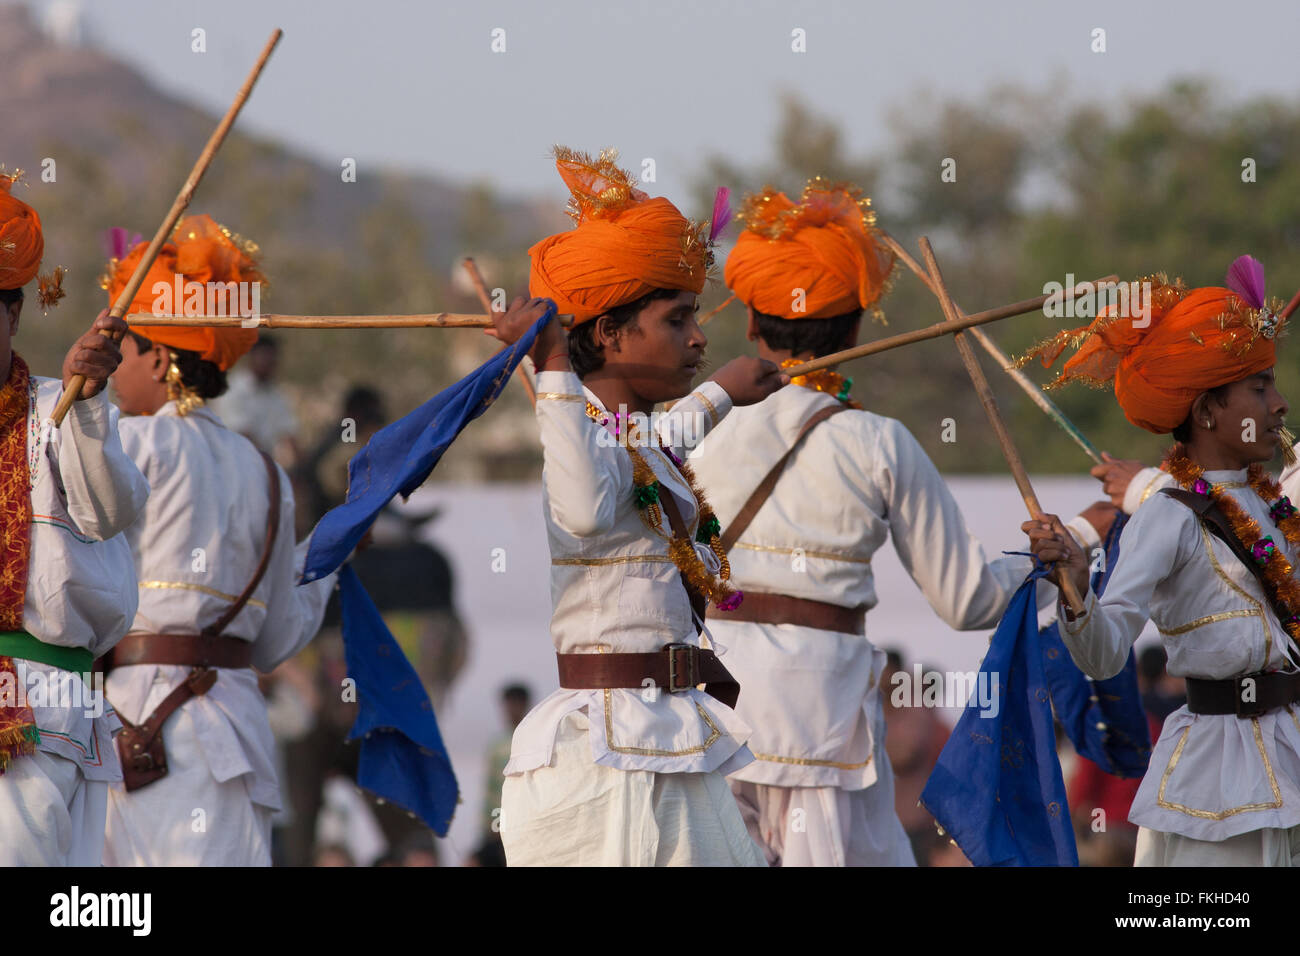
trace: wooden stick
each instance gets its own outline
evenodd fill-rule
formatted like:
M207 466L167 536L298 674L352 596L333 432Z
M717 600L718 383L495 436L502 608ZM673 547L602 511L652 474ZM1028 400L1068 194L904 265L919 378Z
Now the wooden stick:
M1041 296L967 316L955 322L942 322L841 351L782 370L786 374L795 376L838 365L848 361L951 334L980 325L1039 310L1052 295ZM1081 283L1063 293L1068 297L1083 293L1088 287L1118 281L1118 277L1111 275L1090 283Z
M1097 465L1102 462L1099 450L1064 414L1058 406L1026 375L1017 368L1009 357L1003 353L988 335L979 328L972 328L968 330L972 336L994 359L1031 400L1071 437ZM903 247L890 237L886 236L886 240L896 254L927 286L937 297L938 293L931 278L912 258Z
M443 313L402 315L286 315L263 313L258 316L157 316L147 313L134 313L125 317L132 326L193 327L237 327L279 329L362 329L385 328L487 328L492 326L491 317L479 314Z
M1284 308L1280 314L1281 318L1288 318L1300 305L1300 291L1298 291Z
M490 315L496 311L492 305L491 297L483 277L472 257L464 257L462 264L468 274L483 307ZM532 406L536 408L536 391L522 360L516 368L519 380L525 391Z
M1015 366L1013 361L979 328L973 328L968 330L971 335L1040 409L1045 413L1097 464L1103 463L1100 452L1092 442L1068 419L1063 412L1031 379Z
M1043 513L1019 454L1001 416L994 396L969 342L959 333L954 336L959 352L1017 485L1032 518L1040 519ZM949 322L954 323L960 319L960 314L947 291L935 256L927 238L921 237L919 242L934 290ZM1057 585L1070 608L1076 615L1084 613L1084 606L1072 579L1063 569Z
M167 214L126 285L110 310L111 316L119 318L125 315L156 258L161 247L168 239L181 215L188 206L199 183L251 92L253 87L282 36L282 31L277 28L272 33L232 104L209 139ZM76 375L62 395L53 413L53 420L56 426L61 424L73 402L79 398L85 383L84 376ZM116 341L118 337L100 330Z
M701 327L710 321L718 314L727 308L732 302L736 300L736 296L734 293L729 297L725 301L703 316L697 321Z

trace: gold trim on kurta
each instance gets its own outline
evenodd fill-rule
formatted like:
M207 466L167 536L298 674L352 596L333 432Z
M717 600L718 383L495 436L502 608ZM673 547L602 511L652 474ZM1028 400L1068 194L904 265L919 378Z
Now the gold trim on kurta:
M1271 654L1272 638L1271 633L1262 604L1229 578L1223 570L1216 557L1212 546L1210 533L1205 525L1198 521L1204 548L1208 559L1214 571L1229 587L1254 607L1254 614L1259 618L1265 638L1265 647L1264 660L1260 668L1266 667Z
M1247 609L1240 609L1232 611L1222 612L1206 616L1176 627L1169 629L1158 627L1160 633L1169 636L1179 635L1209 624L1231 619L1257 616L1258 611Z
M816 766L829 767L842 770L853 770L865 768L871 761L874 755L869 755L867 759L860 763L848 763L825 760L819 760L808 758L798 758L759 753L755 752L754 756L757 760L801 766Z
M580 402L585 403L587 400L585 395L577 395L568 393L550 392L538 392L536 395L537 400Z
M711 418L711 427L715 427L719 424L720 418L716 406L701 392L697 391L693 393L698 400L704 405Z
M802 548L790 548L760 545L737 541L732 547L761 552L766 552L793 555L797 552L809 557L845 562L871 565L871 558L856 557L840 553Z
M1153 477L1141 494L1139 501L1139 507L1154 493L1156 484L1159 480L1167 474L1165 471L1158 471L1157 475Z
M595 558L552 558L551 565L572 566L604 566L639 563L673 563L668 555L631 555Z
M722 736L722 732L713 722L698 702L694 701L697 711L711 732L708 738L701 744L678 751L652 748L622 747L613 743L613 732L611 702L611 689L604 688L604 709L607 744L610 750L619 753L646 756L664 756L671 757L702 753L706 751Z
M233 603L239 596L230 594L202 585L185 582L141 581L138 586L143 589L177 589L197 591L211 596L223 599ZM266 602L250 597L247 602L248 605L266 609Z
M1179 761L1191 728L1190 725L1185 729L1176 747L1162 776L1156 802L1161 808L1176 811L1195 817L1219 821L1239 813L1275 809L1283 807L1283 800L1270 762L1267 755L1258 718L1251 718L1255 742L1264 765L1274 799L1272 803L1248 804L1220 811L1214 811L1190 808L1180 804L1169 802L1164 799L1167 785L1171 775Z

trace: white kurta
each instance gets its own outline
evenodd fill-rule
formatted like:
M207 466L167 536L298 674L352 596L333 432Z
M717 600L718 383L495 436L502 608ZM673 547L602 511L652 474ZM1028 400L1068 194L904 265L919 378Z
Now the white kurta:
M696 688L673 694L652 689L568 690L561 688L540 702L515 730L503 791L502 836L509 860L574 859L573 838L592 840L582 859L642 861L655 854L637 843L648 831L626 832L615 823L628 811L629 786L614 787L612 798L595 803L574 795L592 793L602 769L649 772L640 778L654 783L653 775L726 773L752 759L745 744L750 728L722 703ZM628 453L586 415L585 402L600 403L573 373L545 372L537 377L537 414L544 453L543 504L552 561L552 638L558 653L655 652L670 642L700 644L688 598L668 553L666 538L650 533L633 501L632 467ZM675 421L688 421L706 433L731 407L730 399L718 385L707 381L674 407ZM694 533L699 519L693 495L666 455L655 447L640 449L666 494L673 494L686 526ZM539 826L557 804L580 807L587 823L577 838L559 825ZM697 843L686 857L695 862L734 863L734 847ZM579 732L590 760L574 762L572 738ZM685 781L663 783L675 794ZM762 863L756 847L750 846L751 862ZM565 719L577 711L583 716L577 723ZM666 807L680 804L674 797L660 802ZM733 803L722 811L739 816ZM603 845L610 841L629 841L617 847ZM708 561L707 547L696 547Z
M729 553L734 583L741 589L789 595L867 611L877 603L871 559L890 537L901 561L939 615L953 628L993 627L1031 567L1030 558L1012 555L988 561L937 469L902 423L861 410L848 410L820 423L805 439L760 511ZM770 857L817 865L862 862L905 865L913 860L893 805L892 778L884 748L884 715L877 687L886 656L862 635L797 626L729 621L719 612L708 623L720 643L731 648L727 664L742 686L737 712L753 729L750 741L756 760L730 776ZM735 410L691 455L691 463L725 529L774 462L789 450L804 423L819 409L837 404L829 394L790 385L757 405ZM836 788L852 795L817 794L814 788ZM866 791L881 780L891 792ZM793 830L789 810L802 809ZM776 790L797 787L797 796Z
M269 493L264 461L248 439L226 429L212 411L202 407L181 418L170 401L157 414L124 419L121 424L123 446L148 478L153 490L143 518L128 533L139 581L139 606L131 632L193 634L219 617L251 579L265 543ZM116 786L110 796L107 861L113 864L269 865L269 817L281 804L266 704L252 669L223 669L211 690L185 703L164 725L163 735L170 768L167 777L130 793ZM297 587L308 544L294 545L294 500L289 480L281 471L278 535L266 572L248 603L225 629L224 634L253 642L253 667L265 673L298 652L317 633L335 576ZM188 675L188 667L146 664L116 668L108 677L108 697L124 717L137 724Z
M117 412L103 394L73 404L60 429L44 428L62 393L61 381L32 376L27 421L33 519L23 629L47 644L89 650L96 658L118 643L136 611L136 581L128 544L120 534L143 510L150 487L124 451L118 436ZM80 676L44 664L21 661L16 665L23 688L59 686L60 697L45 696L45 707L31 700L40 737L37 759L18 758L0 779L0 864L99 865L102 850L107 783L122 777L111 735L120 725L114 713Z
M1122 668L1130 647L1149 618L1159 627L1172 676L1223 679L1286 667L1288 655L1299 658L1268 604L1256 577L1181 502L1153 493L1122 531L1119 559L1100 602L1092 592L1086 596L1087 613L1073 623L1061 618L1061 634L1076 664L1093 679L1110 678ZM1262 828L1286 829L1300 824L1300 714L1291 706L1249 720L1230 715L1192 715L1185 705L1167 718L1128 818L1143 828L1214 843ZM1246 471L1205 472L1204 477L1231 495L1295 565L1298 556L1268 516L1268 505L1245 483Z

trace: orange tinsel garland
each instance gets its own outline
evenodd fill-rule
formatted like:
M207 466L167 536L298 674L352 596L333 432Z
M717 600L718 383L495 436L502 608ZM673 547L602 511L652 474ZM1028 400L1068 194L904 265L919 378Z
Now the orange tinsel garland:
M1281 549L1277 548L1271 537L1263 535L1260 525L1244 511L1234 498L1203 479L1204 468L1191 460L1180 442L1170 450L1166 458L1167 471L1185 489L1209 497L1227 519L1235 535L1252 553L1260 567L1277 603L1284 606L1290 615L1279 623L1293 639L1300 640L1300 581L1296 580L1292 566ZM1300 514L1283 494L1280 486L1257 463L1250 465L1247 475L1248 484L1261 499L1270 505L1270 516L1293 548L1300 549Z
M724 583L730 576L729 561L720 544L720 524L697 484L690 466L674 456L669 456L684 478L697 504L698 522L697 540L707 535L707 544L719 560L720 568L718 577L710 573L697 553L692 542L683 535L666 535L662 527L662 515L657 496L668 491L662 489L652 469L634 445L637 439L631 435L619 438L630 458L633 468L634 496L644 522L653 532L669 540L668 555L692 589L705 596L722 610L730 610L739 604L740 594ZM589 401L586 412L593 421L603 424L609 419Z

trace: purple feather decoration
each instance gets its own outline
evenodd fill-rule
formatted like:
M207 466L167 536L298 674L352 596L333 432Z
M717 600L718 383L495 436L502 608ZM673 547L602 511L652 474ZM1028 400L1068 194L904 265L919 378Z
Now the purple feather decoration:
M715 197L711 221L709 239L710 243L714 242L729 225L732 217L732 211L729 201L730 189L724 186L718 188Z
M1259 261L1248 255L1242 255L1235 260L1228 271L1226 279L1227 286L1251 308L1260 309L1264 306L1265 285L1264 268Z
M113 259L122 259L137 245L143 240L142 234L137 233L128 238L127 230L121 227L112 227L105 232L104 237L109 256Z

